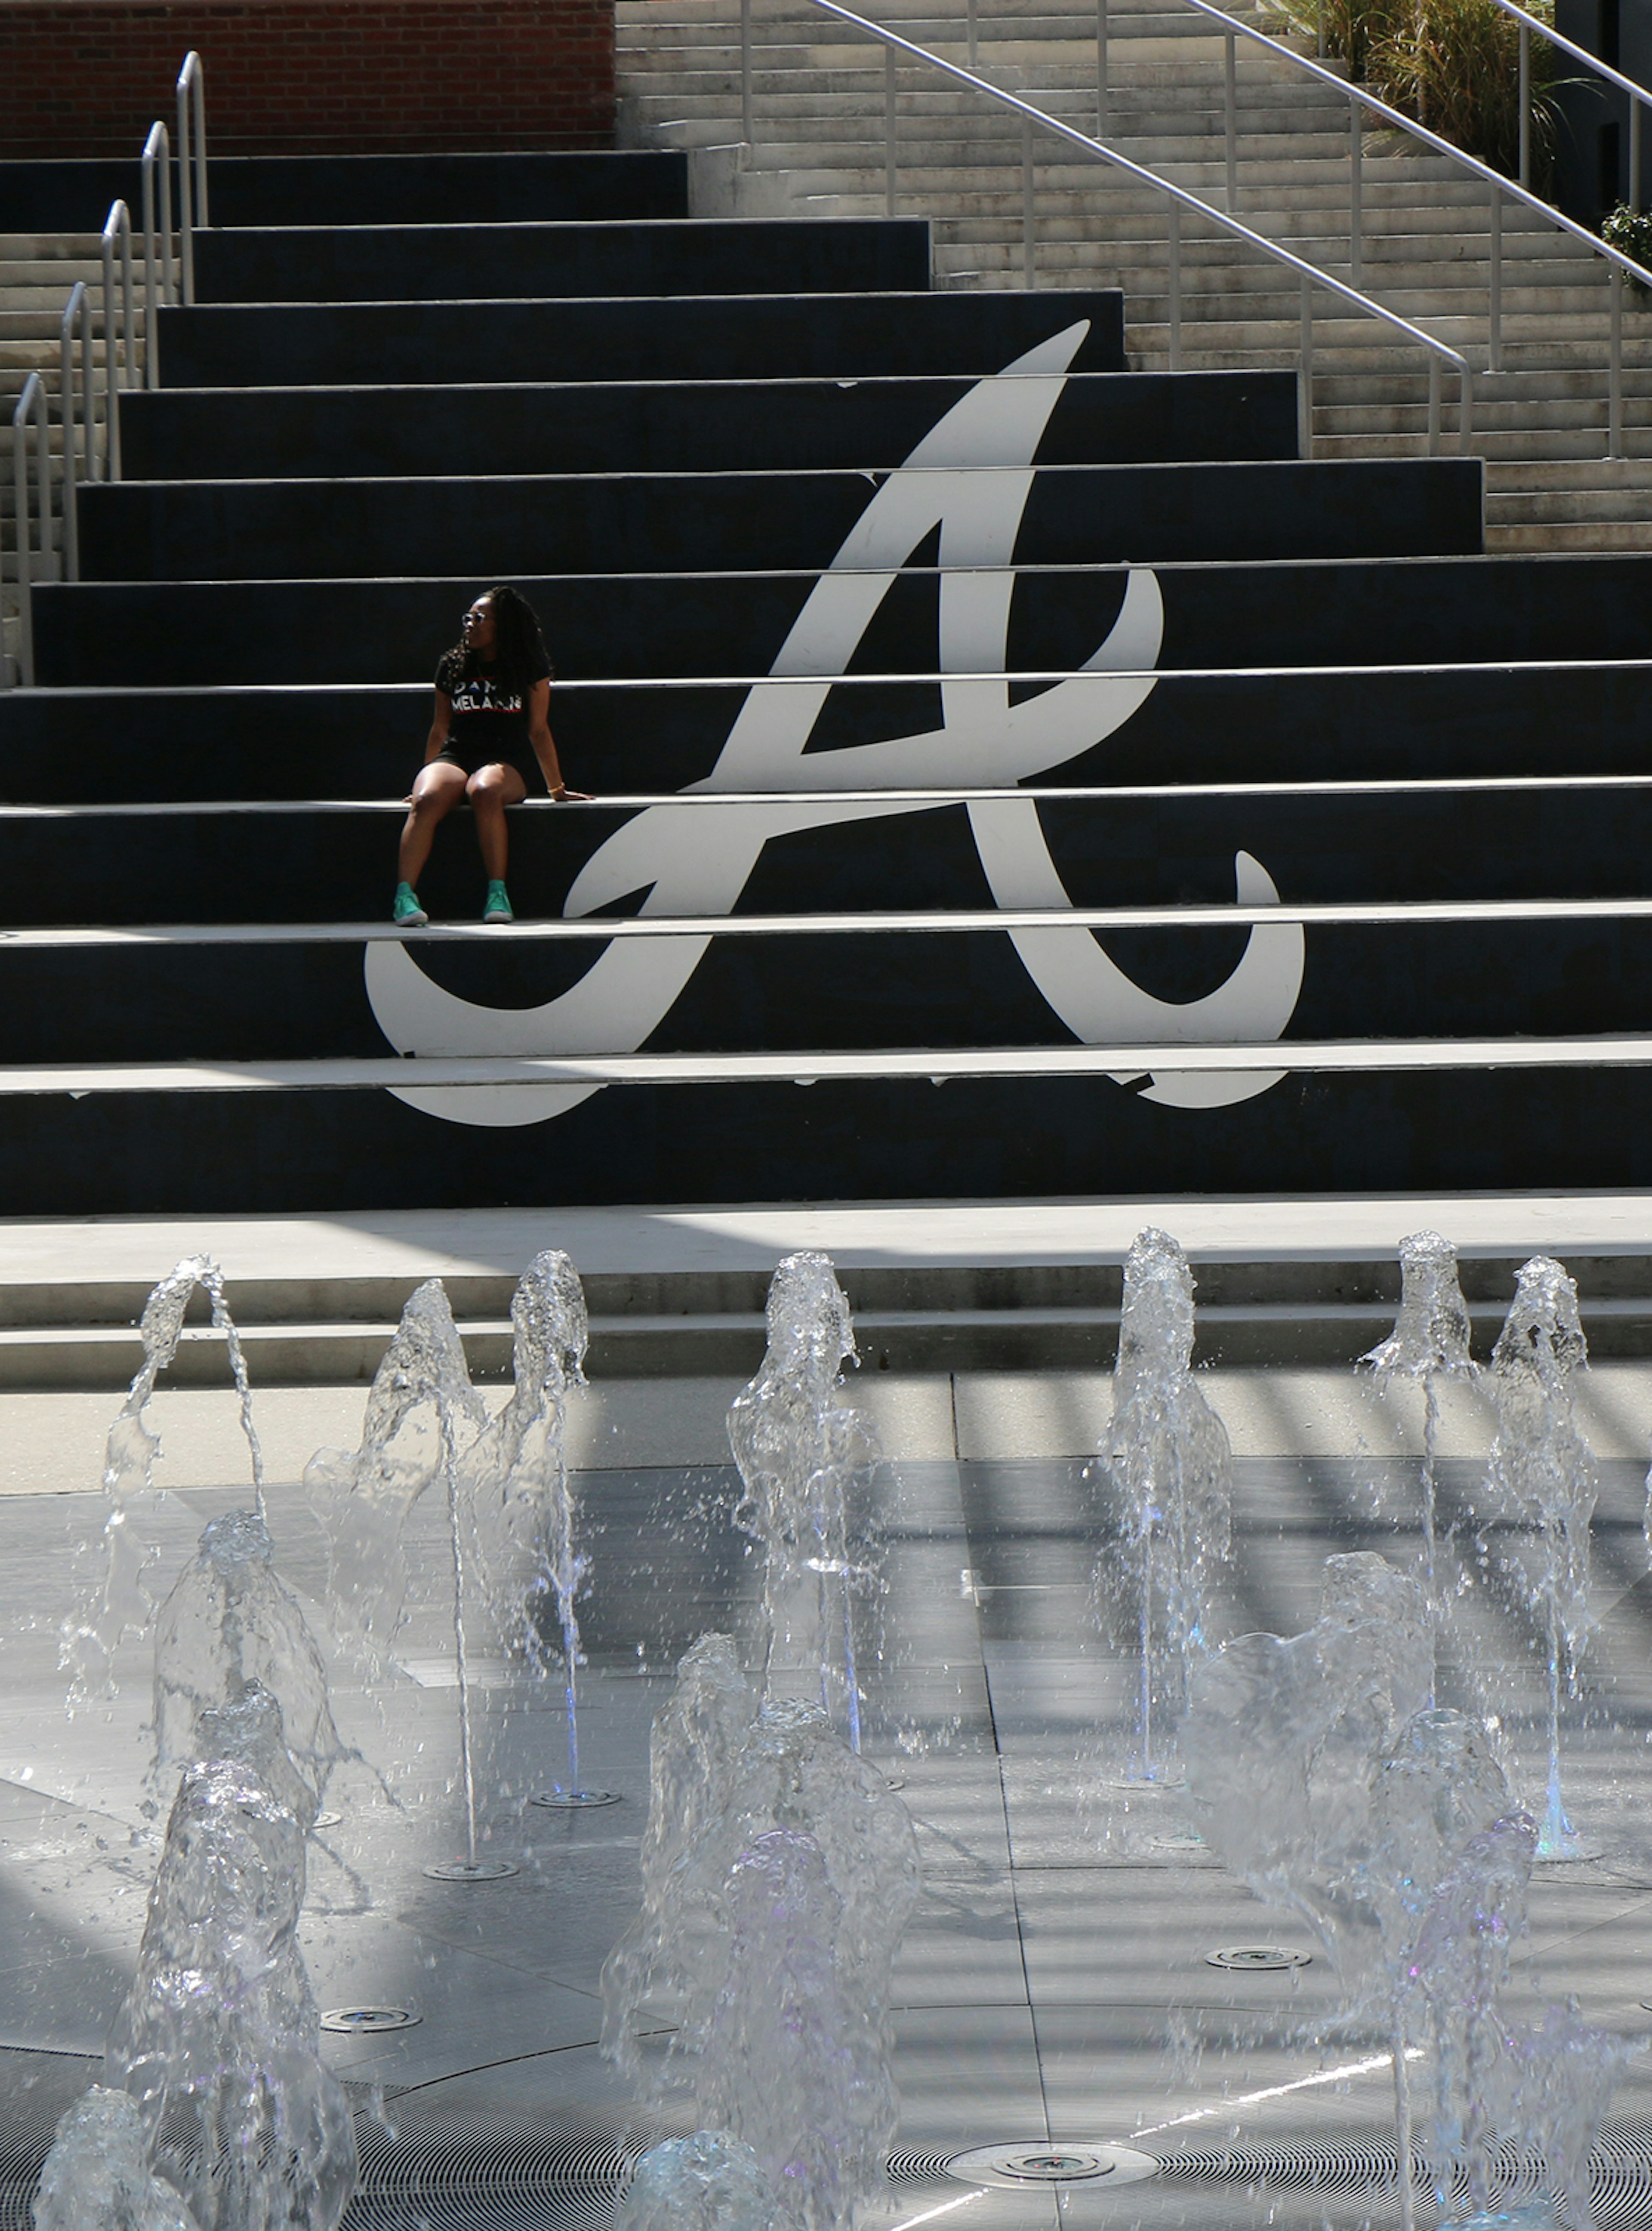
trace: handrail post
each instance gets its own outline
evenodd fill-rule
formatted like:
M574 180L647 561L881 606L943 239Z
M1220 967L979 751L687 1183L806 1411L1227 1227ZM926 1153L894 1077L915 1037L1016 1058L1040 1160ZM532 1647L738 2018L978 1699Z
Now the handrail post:
M975 69L978 61L978 0L967 0L966 16L968 61L971 68Z
M171 266L172 243L170 139L165 123L157 120L147 137L142 158L142 208L143 215L145 361L145 386L152 390L158 386L158 321L157 295L158 272L160 301L171 305L175 300ZM158 169L160 181L158 249L158 253L156 176Z
M1531 120L1531 49L1529 25L1522 20L1519 28L1519 181L1522 187L1530 188Z
M895 215L896 184L896 51L894 46L885 43L885 136L886 212L891 218Z
M1441 410L1442 392L1440 359L1433 352L1429 352L1428 361L1429 390L1428 399L1428 454L1430 458L1441 454Z
M197 228L205 229L209 223L203 68L200 54L192 48L186 55L177 82L182 299L187 306L195 302L194 233Z
M1300 279L1300 351L1299 384L1299 442L1300 456L1305 462L1312 458L1313 312L1312 302L1312 281L1305 272Z
M1181 371L1181 204L1172 199L1170 210L1169 254L1169 370L1174 375Z
M11 420L19 620L17 665L22 686L34 686L35 669L32 618L32 584L35 572L29 482L29 427L32 418L35 434L35 474L39 508L41 556L43 561L49 546L49 475L45 391L37 372L29 373Z
M119 389L131 384L135 354L131 218L126 202L117 199L111 206L101 238L105 351L106 478L117 481L121 478L120 424L116 398ZM120 249L122 293L122 329L124 336L124 363L117 349L114 294L114 249L118 241Z
M1492 192L1489 224L1488 370L1496 374L1502 371L1501 301L1502 294L1502 246L1501 198L1500 191L1494 186Z
M1032 120L1024 115L1022 120L1023 247L1023 285L1029 289L1036 286L1036 236L1035 177Z
M1109 113L1109 0L1097 0L1097 138L1105 140L1107 133Z
M1363 212L1362 208L1363 178L1363 139L1361 107L1357 98L1350 98L1350 257L1351 283L1358 291L1362 286Z
M749 146L753 144L752 122L752 0L740 0L741 104L741 136L743 143Z
M1608 458L1620 460L1623 455L1623 275L1621 268L1613 265L1610 274L1611 290L1608 425Z
M143 214L146 257L151 252L151 237L157 232L155 180L158 172L158 247L163 302L171 306L179 299L173 272L174 236L171 175L171 137L165 122L158 120L151 129L143 154Z
M1638 214L1642 207L1641 168L1642 102L1631 99L1629 106L1629 196L1630 210Z
M1472 376L1470 368L1466 361L1462 365L1459 376L1459 424L1458 454L1465 456L1471 454L1472 419Z
M1225 101L1226 209L1230 215L1237 207L1236 162L1236 35L1230 30L1225 36Z
M74 494L78 480L91 478L92 456L91 430L92 391L90 304L84 282L77 281L65 307L60 327L60 413L62 449L61 503L62 548L67 579L79 581L78 517ZM78 322L81 345L81 401L77 414L74 372L74 340ZM77 417L80 456L77 462Z
M73 319L78 321L80 350L80 408L82 448L81 478L92 482L100 476L95 425L95 391L94 320L91 293L83 281L77 281L65 312L65 324Z

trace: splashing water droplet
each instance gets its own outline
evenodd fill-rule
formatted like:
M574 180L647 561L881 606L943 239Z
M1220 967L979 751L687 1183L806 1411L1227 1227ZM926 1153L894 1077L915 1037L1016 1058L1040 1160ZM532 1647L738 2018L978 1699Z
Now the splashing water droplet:
M59 2119L52 2148L42 2168L33 2209L34 2231L200 2231L200 2227L174 2186L150 2171L148 2137L137 2104L126 2092L94 2086Z

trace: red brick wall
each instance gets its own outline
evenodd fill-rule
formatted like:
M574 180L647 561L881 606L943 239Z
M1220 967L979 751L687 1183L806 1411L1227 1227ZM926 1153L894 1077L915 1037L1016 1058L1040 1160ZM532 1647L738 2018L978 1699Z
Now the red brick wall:
M221 152L404 152L610 146L614 118L613 0L0 0L0 155L59 157L134 154L158 115L175 129L175 78L185 52L198 48L205 67L209 147Z

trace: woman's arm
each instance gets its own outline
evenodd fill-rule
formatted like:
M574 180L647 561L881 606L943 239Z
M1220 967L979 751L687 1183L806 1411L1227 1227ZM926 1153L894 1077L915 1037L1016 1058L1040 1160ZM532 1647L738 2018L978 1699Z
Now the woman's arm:
M423 764L428 766L439 757L448 738L453 711L451 696L438 688L434 693L433 715Z
M528 695L529 738L552 799L588 802L588 794L568 790L564 783L556 747L548 725L549 678L536 682Z

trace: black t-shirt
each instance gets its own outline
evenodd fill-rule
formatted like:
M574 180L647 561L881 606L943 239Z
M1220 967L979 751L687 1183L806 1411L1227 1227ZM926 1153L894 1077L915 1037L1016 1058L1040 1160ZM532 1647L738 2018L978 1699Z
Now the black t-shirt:
M549 666L531 678L526 689L517 694L501 689L492 672L458 650L449 650L441 660L435 676L435 688L448 695L453 707L448 746L453 757L472 769L494 760L517 764L526 771L537 765L529 739L528 692L539 681L549 678Z

